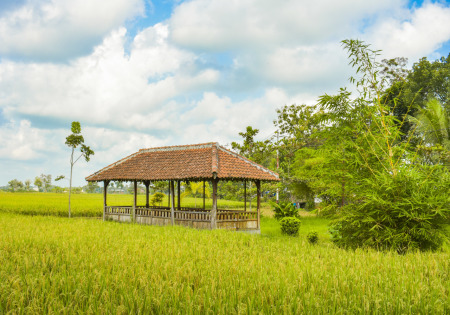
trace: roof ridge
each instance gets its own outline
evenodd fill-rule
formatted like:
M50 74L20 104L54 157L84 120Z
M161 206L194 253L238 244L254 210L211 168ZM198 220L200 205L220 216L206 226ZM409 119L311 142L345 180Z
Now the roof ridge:
M212 155L212 171L213 177L215 172L216 176L219 172L219 164L218 147L218 143L215 143L215 145L212 145L211 155Z
M215 144L217 147L218 143L216 142L207 142L209 143L204 143L188 145L184 145L166 146L161 147L145 148L139 150L139 152L143 153L147 152L168 151L180 150L189 149L193 149L204 148L213 147Z

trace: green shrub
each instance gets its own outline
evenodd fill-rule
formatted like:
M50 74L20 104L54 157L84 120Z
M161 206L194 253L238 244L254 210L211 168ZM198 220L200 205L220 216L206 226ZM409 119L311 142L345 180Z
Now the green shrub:
M275 215L274 214L275 219L280 220L286 217L292 217L299 218L298 209L291 203L276 203L272 202L271 204L273 208Z
M417 249L422 251L439 249L447 237L446 228L450 213L448 189L450 181L450 174L442 167L436 167L423 166L420 170L417 166L409 170L403 167L395 177L385 173L379 174L375 180L368 180L360 183L359 189L369 192L362 201L354 200L342 208L340 215L331 225L332 240L339 246L347 248L368 247L383 250L392 249L400 253ZM434 176L429 176L432 172Z
M307 235L307 240L308 240L310 244L316 244L318 241L318 233L316 232L309 232Z
M297 236L301 222L298 218L294 217L284 217L280 222L281 226L281 230L282 234L294 236Z
M160 205L161 205L162 202L166 195L165 194L160 192L156 192L152 197L151 199L151 203L153 206Z

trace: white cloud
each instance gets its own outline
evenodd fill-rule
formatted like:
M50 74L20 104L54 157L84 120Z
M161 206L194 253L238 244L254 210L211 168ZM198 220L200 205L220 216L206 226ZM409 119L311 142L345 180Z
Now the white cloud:
M171 46L167 41L167 27L159 23L137 35L129 55L124 53L124 46L126 30L122 28L112 32L90 56L77 59L67 65L44 63L34 63L26 64L9 61L0 63L0 106L5 107L5 113L11 116L15 114L50 117L83 121L88 123L99 124L122 128L143 129L164 129L169 127L168 117L174 114L165 106L170 100L188 93L206 88L218 81L219 73L212 69L198 69L195 65L195 55Z
M143 0L83 1L74 6L70 0L28 0L26 6L0 14L0 57L16 57L0 60L0 122L11 121L0 126L0 158L7 167L0 170L0 178L4 183L23 171L22 181L31 172L57 175L68 173L68 149L64 144L72 119L81 122L86 141L96 152L90 163L77 163L76 184L83 185L85 176L143 147L217 141L224 144L239 140L238 134L250 125L261 130L261 139L274 132L275 109L290 104L314 104L318 95L335 92L339 87L346 85L350 69L339 41L345 38L361 38L393 56L405 56L413 60L431 54L442 43L450 39L449 6L429 2L410 11L403 0L388 1L330 0L308 1L288 0L281 2L265 0L191 0L178 5L170 19L141 30L131 40L122 22L143 13ZM59 121L57 129L52 125L45 126L45 121ZM66 63L51 63L54 58L65 59ZM67 129L61 129L61 122L67 122ZM79 47L84 51L81 58Z
M89 53L94 44L98 44L101 40L110 30L118 27L126 20L136 16L144 14L144 4L142 0L79 0L75 3L70 0L50 0L34 1L28 0L26 4L0 17L0 54L16 57L27 58L34 60L63 60L84 54Z
M14 121L12 121L0 128L0 158L19 160L31 160L41 158L50 153L55 151L54 145L50 144L50 139L54 139L55 134L51 134L51 132L47 130L43 130L32 127L30 121L25 120L21 120L18 124Z
M374 47L383 48L383 54L391 58L401 56L407 57L414 61L421 57L428 55L440 47L441 44L447 42L450 38L450 7L437 3L425 3L422 7L416 8L401 19L391 17L382 21L371 29L368 35L368 41L372 43Z
M345 80L350 73L350 69L347 64L345 52L342 49L339 42L333 42L310 46L306 45L289 48L285 47L276 48L271 52L258 54L242 54L237 59L238 67L243 67L246 72L251 72L256 77L272 85L281 87L286 86L298 91L306 91L320 93L331 88L336 88L341 84L345 84Z
M304 94L288 95L283 89L277 88L270 88L265 91L263 95L257 98L249 98L241 101L233 102L228 96L220 97L216 93L210 92L204 93L202 99L195 103L190 110L186 112L180 117L179 124L184 127L178 131L179 140L182 143L190 143L210 141L218 141L223 144L229 143L239 138L238 133L244 131L248 125L261 130L260 136L264 137L273 133L275 129L273 123L276 116L275 110L285 105L297 104L302 103L313 104L316 100L314 95Z
M355 32L353 30L361 20L371 15L383 12L390 8L398 6L403 1L399 0L362 1L356 0L347 0L339 1L329 0L307 1L289 0L285 1L257 0L240 1L236 0L195 0L183 3L176 8L170 20L171 38L177 43L186 47L216 51L235 49L249 49L253 51L263 49L273 49L273 46L293 46L301 44L308 45L342 37Z

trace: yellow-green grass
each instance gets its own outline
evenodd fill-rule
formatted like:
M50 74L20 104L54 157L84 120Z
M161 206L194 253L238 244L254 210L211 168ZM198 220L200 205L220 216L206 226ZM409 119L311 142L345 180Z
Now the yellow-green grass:
M309 244L304 236L294 237L255 235L217 230L197 230L181 227L160 227L82 219L70 219L51 216L28 216L0 213L0 313L26 314L65 313L122 314L134 313L179 314L256 314L260 313L273 314L449 314L450 256L449 252L396 254L367 250L347 251L335 248L328 242L320 242L315 246Z
M16 193L0 192L0 212L8 212L32 215L45 215L68 216L68 194L54 193ZM81 216L98 217L102 216L103 202L103 194L72 194L71 201L71 214L76 217ZM118 205L124 206L133 204L133 195L129 194L108 194L107 200L107 204L111 206ZM218 207L225 209L244 209L244 203L238 201L222 200L218 199ZM199 198L186 197L182 199L181 205L187 207L203 207L203 200ZM145 205L146 199L145 195L140 194L137 199L138 205ZM206 199L206 207L212 207L212 199ZM168 205L167 196L161 205ZM253 209L255 206L255 202L253 202ZM268 207L264 203L263 206Z

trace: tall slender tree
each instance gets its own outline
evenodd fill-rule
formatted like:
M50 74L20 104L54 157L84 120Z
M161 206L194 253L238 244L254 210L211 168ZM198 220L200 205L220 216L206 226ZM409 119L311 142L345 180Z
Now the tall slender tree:
M84 145L84 138L81 134L81 126L79 122L75 121L71 125L72 134L66 137L66 141L65 144L71 148L70 166L69 193L69 219L71 216L71 200L72 180L73 168L75 164L82 156L88 163L91 155L94 155L94 151L89 148L91 147ZM75 151L80 146L80 154L75 160L74 157Z

